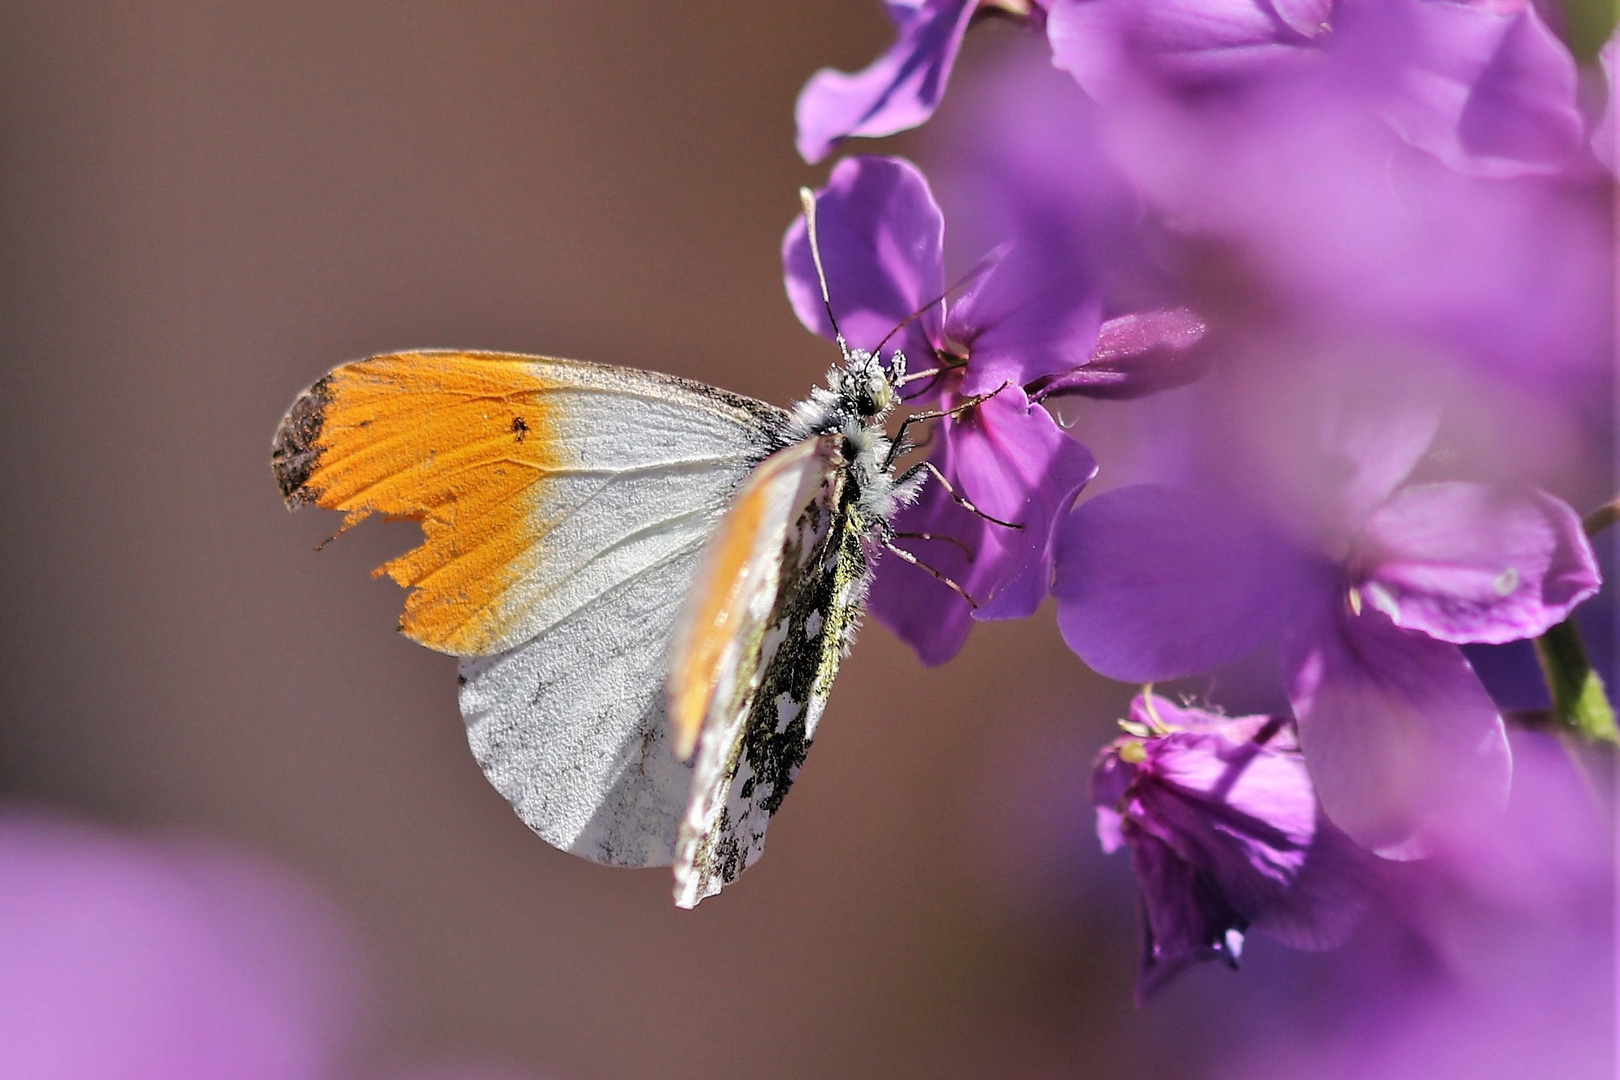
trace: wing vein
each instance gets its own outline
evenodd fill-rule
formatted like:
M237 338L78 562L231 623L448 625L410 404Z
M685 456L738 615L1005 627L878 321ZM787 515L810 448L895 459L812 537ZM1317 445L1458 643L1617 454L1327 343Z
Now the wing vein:
M655 522L615 539L569 572L568 578L576 576L605 557L633 542L666 530L672 525L701 517L705 512L701 507ZM660 564L654 563L614 582L590 599L559 615L553 623L581 610L615 588L639 579L650 567ZM466 615L455 624L458 629L493 606L500 596L493 596L468 611ZM530 604L553 593L555 589L544 589L529 600ZM676 549L676 553L699 546L706 537ZM546 626L535 633L533 641L551 627ZM423 582L432 577L431 573Z

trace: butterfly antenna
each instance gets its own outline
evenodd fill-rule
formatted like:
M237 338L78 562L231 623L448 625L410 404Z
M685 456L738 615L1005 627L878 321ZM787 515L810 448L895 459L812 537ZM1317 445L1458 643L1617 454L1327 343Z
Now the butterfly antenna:
M813 193L808 187L801 187L799 193L807 228L807 236L826 312L842 355L847 360L849 356L847 343L839 327L831 305L827 279L819 248L816 218L816 201Z
M996 248L986 255L971 269L942 293L909 315L886 334L873 351L874 356L899 332L914 322L927 311L969 285L1003 257L1005 251L1001 248Z

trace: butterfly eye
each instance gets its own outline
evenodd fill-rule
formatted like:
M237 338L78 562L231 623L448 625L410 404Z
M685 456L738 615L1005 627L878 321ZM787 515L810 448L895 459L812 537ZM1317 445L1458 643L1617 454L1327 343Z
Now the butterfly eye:
M868 407L863 410L868 415L876 415L887 411L892 403L893 395L892 387L887 377L877 371L867 381L867 401L862 403Z

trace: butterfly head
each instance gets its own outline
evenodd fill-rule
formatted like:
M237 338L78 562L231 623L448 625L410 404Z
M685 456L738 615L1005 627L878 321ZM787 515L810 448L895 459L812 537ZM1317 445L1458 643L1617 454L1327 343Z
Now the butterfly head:
M880 420L893 406L897 399L897 388L904 377L906 361L902 353L895 350L888 365L884 365L877 354L861 349L845 349L843 369L835 369L830 386L838 397L841 411L866 423Z

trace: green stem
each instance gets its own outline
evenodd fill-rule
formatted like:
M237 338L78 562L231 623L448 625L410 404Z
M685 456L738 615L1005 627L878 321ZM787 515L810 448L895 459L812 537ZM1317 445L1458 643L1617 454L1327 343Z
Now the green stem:
M1536 652L1553 700L1553 713L1556 724L1589 742L1620 745L1620 731L1617 727L1615 714L1608 700L1601 677L1592 669L1576 623L1570 618L1553 627L1535 641Z
M1587 515L1583 520L1583 529L1589 538L1594 537L1600 532L1612 525L1620 518L1620 499L1616 499L1598 508Z
M1608 699L1602 679L1592 667L1580 633L1572 615L1535 640L1535 648L1553 703L1552 716L1556 726L1588 742L1620 745L1620 734L1614 710ZM1584 530L1590 538L1620 520L1620 498L1593 511L1583 521Z

